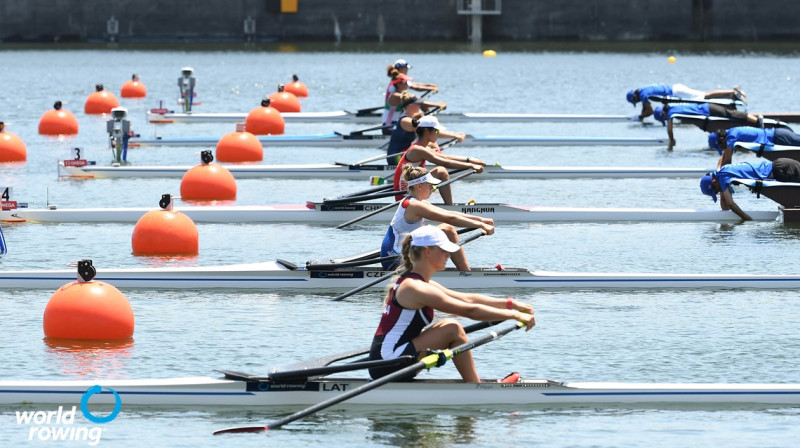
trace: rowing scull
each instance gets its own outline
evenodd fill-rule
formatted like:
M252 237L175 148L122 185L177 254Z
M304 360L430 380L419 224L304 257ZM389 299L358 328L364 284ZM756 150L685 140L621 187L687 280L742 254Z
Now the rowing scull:
M561 137L527 136L473 135L469 135L458 145L471 147L518 146L625 146L666 145L669 140L665 138L605 137ZM262 135L257 137L263 146L274 147L298 146L305 147L361 147L376 148L388 142L388 136L378 135L348 135L335 133L304 135ZM144 138L134 137L129 140L129 146L133 147L156 146L177 146L181 147L200 146L215 146L221 137L210 137Z
M698 178L710 170L695 168L625 167L546 167L524 166L503 166L497 165L486 165L483 173L465 178L465 180L510 179L591 179L614 178ZM237 179L252 178L274 178L363 180L373 176L391 176L394 172L395 166L379 165L309 164L302 165L224 165ZM67 177L94 178L182 177L193 166L100 166L96 165L74 166L66 166L60 161L60 169L66 173Z
M204 289L301 290L335 291L350 290L390 273L376 267L333 268L328 266L298 266L282 260L266 262L217 266L190 267L105 269L98 266L95 280L109 283L123 290L131 288L154 289ZM693 289L697 288L716 289L800 289L800 275L738 274L610 273L577 273L531 270L523 268L479 267L466 272L449 269L436 273L433 279L449 288L463 290L481 289L499 291L514 289ZM44 289L53 290L76 280L75 269L0 271L0 289ZM373 286L374 290L384 288L389 278Z
M501 113L441 113L436 115L441 122L498 122L502 123L513 122L621 122L631 121L630 116L620 115L564 114ZM349 123L380 123L381 114L377 113L361 114L342 110L336 111L316 112L280 113L287 123L321 123L326 122ZM174 112L160 113L147 111L147 122L157 124L180 123L228 123L245 122L248 113L178 113Z
M575 406L594 404L651 406L750 404L755 405L800 405L800 384L629 383L609 382L563 382L546 379L523 379L516 383L504 384L493 382L474 384L445 378L390 383L349 400L339 406L357 405L433 407L450 406L512 406L514 410L526 405ZM99 385L104 392L91 395L88 402L92 405L115 404L116 399L109 388L118 394L122 409L132 405L172 407L188 407L205 410L226 406L305 406L312 405L364 384L366 379L338 378L314 379L294 384L254 380L245 381L206 377L141 380L65 380L0 381L0 405L79 405L83 396L91 386Z
M542 207L484 203L458 204L440 207L450 210L490 218L496 222L517 223L546 222L738 222L742 219L732 211L683 209ZM366 213L374 211L389 204L372 202L330 205L330 204L310 202L304 205L208 206L194 206L176 207L175 210L182 212L198 223L300 223L339 224L362 216ZM53 208L46 209L21 208L0 211L0 222L39 222L46 223L109 222L135 223L152 208L144 207L116 208ZM747 211L754 221L775 221L779 216L779 211ZM388 209L367 218L362 222L388 223L394 213L394 209Z

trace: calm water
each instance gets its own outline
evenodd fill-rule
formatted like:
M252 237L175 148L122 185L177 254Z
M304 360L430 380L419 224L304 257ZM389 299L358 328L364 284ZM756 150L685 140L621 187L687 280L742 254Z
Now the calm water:
M0 185L13 187L16 199L37 206L156 206L161 193L179 194L179 180L59 180L56 164L78 145L97 163L109 163L104 119L83 115L83 101L99 82L118 95L121 84L135 71L149 90L145 100L122 100L141 136L219 136L234 129L228 124L150 126L144 112L161 100L174 109L180 67L192 65L198 78L199 112L247 111L296 72L312 92L303 102L303 111L349 110L379 105L385 85L384 65L401 56L410 58L416 80L438 82L441 91L434 99L446 101L451 112L509 112L634 114L623 93L650 82L681 83L706 91L740 84L748 93L752 111L794 110L800 61L795 57L752 54L718 56L677 54L677 64L667 64L667 54L509 53L486 59L479 54L307 53L40 51L0 51L0 118L28 144L28 162L0 168ZM481 374L497 378L517 369L525 376L574 381L708 382L800 382L798 331L800 312L795 291L574 291L517 294L536 306L538 326L528 334L516 333L474 352ZM112 350L85 350L49 346L42 341L42 315L51 291L0 291L0 318L5 324L0 339L5 379L136 378L212 375L216 367L263 373L275 366L368 345L380 312L377 294L361 294L338 304L329 302L332 293L298 294L272 292L124 291L136 312L135 342ZM516 409L329 410L270 434L268 442L282 446L334 445L493 446L527 443L539 446L794 446L798 435L799 409L646 410L610 408L545 409L520 407ZM494 236L471 243L468 254L473 265L497 264L566 271L796 273L800 229L775 223L719 224L560 224L503 225ZM282 258L295 261L340 256L377 248L386 227L366 224L346 231L305 225L200 225L200 255L188 260L141 258L130 255L131 224L4 225L10 252L0 260L3 269L56 269L82 258L92 258L96 266L210 265ZM697 180L645 180L472 182L455 185L455 198L533 205L712 208L713 204L698 192ZM117 420L104 426L100 446L217 446L221 441L209 435L220 427L257 424L285 414L280 410L233 409L194 411L124 408ZM706 135L694 128L678 128L676 150L655 147L476 148L468 154L508 165L713 167L717 156L705 147ZM237 204L297 203L366 188L365 182L240 180ZM474 134L664 137L662 127L627 124L475 124L450 126ZM378 154L372 149L265 148L265 163L351 162ZM38 118L59 98L80 122L80 135L62 140L37 135ZM199 160L199 148L132 148L128 159L139 165L194 164ZM0 410L0 442L8 446L28 443L26 429L16 424L13 408ZM357 126L326 124L288 124L289 135L348 130ZM775 210L775 203L743 191L736 198L747 209ZM264 445L261 436L241 436L221 442L246 446ZM451 378L456 372L449 365L425 375Z

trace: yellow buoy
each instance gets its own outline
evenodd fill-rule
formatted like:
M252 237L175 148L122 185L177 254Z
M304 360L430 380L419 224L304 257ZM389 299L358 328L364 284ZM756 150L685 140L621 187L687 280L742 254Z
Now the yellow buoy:
M497 54L495 50L488 49L490 50L484 50L483 52L483 56L488 57L495 57Z
M674 63L676 62L676 58L673 56L669 56L668 59L668 63Z

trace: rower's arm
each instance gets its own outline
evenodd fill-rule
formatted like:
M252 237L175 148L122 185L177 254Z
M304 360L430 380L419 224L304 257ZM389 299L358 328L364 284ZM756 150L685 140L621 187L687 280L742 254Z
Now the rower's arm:
M728 147L726 146L718 162L717 169L718 170L723 166L732 163L732 157L733 149L732 147Z
M414 221L423 218L433 221L448 224L459 227L472 228L478 228L482 229L488 234L494 233L494 229L493 222L486 222L481 218L447 210L424 201L413 201L408 207L406 211L406 216L408 220Z
M414 118L418 118L422 116L421 112L416 114L412 117L408 116L403 117L400 121L400 127L407 132L416 132L416 127L413 123Z
M466 137L466 134L462 132L457 132L446 130L444 131L440 131L439 136L441 138L453 139L452 138L458 139L459 142L463 142Z
M409 88L410 88L417 91L438 91L438 87L436 84L430 83L409 83Z
M752 219L749 215L740 208L733 200L732 194L729 188L720 194L720 205L724 211L729 209L733 211L745 221L748 221Z
M425 160L446 168L461 170L466 169L471 169L479 172L483 172L483 166L477 163L462 161L455 156L449 156L442 153L429 150L425 150Z
M522 312L518 309L506 310L506 300L493 298L478 294L461 293L445 288L433 280L428 283L418 282L403 283L395 296L402 306L406 306L406 302L411 302L415 306L428 306L445 313L482 321L489 321L513 319L529 323L528 328L536 324L532 312L532 307L526 308L532 313ZM522 307L522 303L518 303L518 307Z
M398 92L395 92L390 95L388 102L390 106L397 106L401 104L402 102L402 94Z
M653 111L652 106L650 102L643 102L642 109L642 111L640 115L640 120L652 115Z
M674 138L673 129L673 118L672 120L671 118L667 120L667 132L669 140L669 149L672 149L676 143Z

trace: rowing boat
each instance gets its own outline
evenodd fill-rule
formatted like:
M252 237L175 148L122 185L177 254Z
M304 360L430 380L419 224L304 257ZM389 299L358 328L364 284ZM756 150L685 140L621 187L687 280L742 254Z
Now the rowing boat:
M469 135L458 145L471 147L520 146L625 146L665 145L669 142L667 138L601 137L559 137L525 136L475 135ZM389 136L366 134L344 134L333 132L333 133L302 135L265 135L257 136L262 145L270 147L298 146L307 147L363 147L376 148L389 141ZM148 138L132 137L129 141L129 146L134 147L157 146L215 146L221 137L210 137Z
M553 222L738 222L742 219L732 211L714 210L637 208L596 208L519 206L491 203L440 205L445 209L490 218L497 222L512 223ZM197 206L175 207L177 211L183 212L195 222L204 223L299 223L338 224L361 217L366 213L375 211L390 204L373 202L333 204L310 202L304 205L218 206ZM114 208L59 208L53 206L47 209L21 208L0 211L0 222L35 222L50 223L105 222L135 223L152 208L144 207ZM779 210L771 211L746 211L756 221L775 221L780 215ZM395 211L389 208L366 218L362 222L389 223Z
M778 145L741 142L737 142L734 147L738 150L746 150L755 153L756 155L773 161L779 158L789 158L800 161L800 147L796 146Z
M131 288L154 289L195 289L314 290L325 291L354 289L369 281L390 273L378 267L355 267L339 268L331 264L311 263L301 267L281 259L266 262L217 266L189 267L107 269L98 266L95 280L107 282L121 289ZM511 289L692 289L696 288L725 289L747 288L754 289L796 289L800 287L800 275L740 274L606 273L577 273L531 270L524 268L498 267L474 267L471 271L445 270L435 274L434 279L446 287L459 290L490 289L501 291ZM0 289L55 289L76 280L76 271L72 269L58 270L25 270L0 272ZM377 283L371 287L381 289L389 280L388 276L385 281Z
M445 122L593 122L620 122L631 121L630 116L620 115L562 114L501 113L441 113L436 115L439 120ZM147 111L147 122L157 124L180 123L226 123L245 122L248 113L182 113L170 112L162 113ZM350 123L379 123L381 117L380 113L361 113L338 110L339 111L316 112L280 113L287 123L298 122L306 123L325 122Z
M507 179L591 179L616 178L698 178L710 170L706 169L688 168L634 167L546 167L524 166L503 166L496 164L486 166L482 174L467 177L466 180ZM395 167L384 165L310 164L301 165L224 165L236 179L255 178L328 179L349 180L363 180L373 176L393 176ZM180 178L193 166L99 166L95 165L69 166L60 161L60 169L64 171L67 177L90 178L138 178L143 177Z
M716 132L740 126L751 126L752 124L746 121L724 117L687 114L673 114L671 118L676 119L679 124L688 124L696 126L705 132ZM764 117L763 122L764 127L769 128L788 127L784 122Z
M512 406L516 409L524 405L575 406L591 404L654 406L686 406L739 404L762 405L800 405L800 384L627 383L611 382L564 382L545 379L523 379L515 383L486 382L477 384L448 379L419 379L409 382L393 382L355 397L340 405L401 406L429 407L434 406ZM118 394L122 409L132 405L186 407L201 409L228 406L306 406L315 404L365 384L366 379L336 378L313 379L298 383L277 383L266 380L237 380L207 377L185 377L168 379L47 381L0 381L0 405L79 405L90 387L100 386L104 392L90 395L90 405L115 404L116 398L109 388Z

